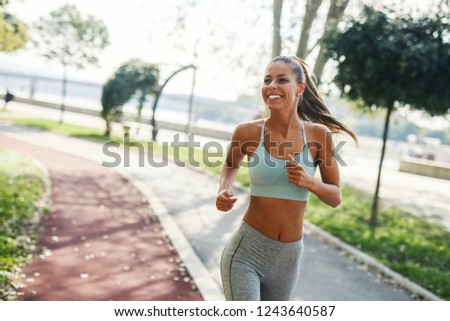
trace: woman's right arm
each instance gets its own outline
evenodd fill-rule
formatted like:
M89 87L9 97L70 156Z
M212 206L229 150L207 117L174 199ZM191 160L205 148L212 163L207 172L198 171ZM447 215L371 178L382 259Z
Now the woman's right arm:
M249 125L247 124L241 124L237 126L233 133L231 142L227 154L225 162L220 175L220 183L218 195L216 201L216 206L218 210L226 212L232 208L237 199L233 197L233 195L230 189L235 179L243 159L246 154L246 151L243 147L243 134L245 134L245 127Z

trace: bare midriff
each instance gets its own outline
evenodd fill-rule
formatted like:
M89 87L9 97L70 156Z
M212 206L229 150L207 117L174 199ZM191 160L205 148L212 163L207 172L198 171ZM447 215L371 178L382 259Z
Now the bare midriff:
M282 242L293 242L302 238L304 213L307 203L306 201L300 201L272 198L267 197L251 196L249 205L243 219L248 224L261 233L274 240Z

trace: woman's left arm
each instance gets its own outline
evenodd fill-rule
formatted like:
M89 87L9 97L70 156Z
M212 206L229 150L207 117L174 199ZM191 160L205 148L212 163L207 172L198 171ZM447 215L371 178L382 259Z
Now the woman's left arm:
M313 129L315 134L311 135L313 142L308 144L317 149L315 164L317 162L321 175L321 180L317 179L306 172L302 166L296 163L294 159L290 155L290 161L287 166L289 181L299 187L308 190L315 195L322 201L328 205L335 208L341 203L342 198L341 194L339 168L334 152L334 145L331 131L324 125L315 124Z

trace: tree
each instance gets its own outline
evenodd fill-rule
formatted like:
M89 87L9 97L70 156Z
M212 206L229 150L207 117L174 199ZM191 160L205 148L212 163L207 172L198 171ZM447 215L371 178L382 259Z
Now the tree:
M138 120L140 123L142 110L145 103L150 95L155 95L158 86L159 78L159 69L155 65L144 62L138 59L133 59L126 63L119 68L119 73L128 79L126 85L133 94L133 96L137 96L138 102Z
M99 20L92 16L82 17L80 13L74 5L66 5L56 10L51 12L48 18L41 17L34 25L37 34L34 42L41 55L49 60L57 60L63 67L63 82L61 112L61 117L60 122L62 122L65 107L65 103L67 82L67 67L72 66L79 69L83 69L86 65L91 64L96 65L98 62L98 56L109 43L109 35L106 27L103 21Z
M0 52L10 52L15 51L24 47L29 39L28 32L26 25L12 15L4 11L4 7L9 3L5 0L0 0Z
M342 18L349 2L349 0L331 0L329 9L325 25L325 29L324 34L329 30L335 29ZM320 83L323 72L324 67L327 61L327 57L324 53L324 49L323 46L320 46L319 53L316 60L314 67L313 72L316 77L318 83Z
M315 47L319 45L319 53L315 62L313 72L319 82L323 72L323 68L327 60L323 52L320 39L327 30L336 28L337 25L342 18L350 0L330 0L328 12L323 31L313 46L309 47L310 38L314 21L316 21L319 9L323 2L323 0L305 0L305 10L300 31L300 35L296 51L296 55L304 59L308 56ZM274 0L273 12L274 20L274 27L273 48L275 53L275 48L282 47L282 42L279 30L280 30L280 23L279 18L281 15L281 7L276 3L281 1Z
M137 96L138 102L138 120L140 123L141 117L141 112L144 105L150 95L155 95L158 88L159 76L159 70L155 65L144 62L138 59L133 59L119 66L113 76L108 79L102 89L102 99L101 97L102 109L101 116L106 122L106 128L105 135L109 137L111 130L111 121L120 117L122 110L122 106L132 98Z
M389 12L383 13L365 5L362 18L349 20L346 27L343 31L329 30L324 39L324 44L327 56L332 58L338 62L337 73L334 80L344 95L353 100L361 99L367 107L387 109L383 133L383 142L378 171L377 182L370 215L369 224L375 227L377 213L380 178L389 126L390 117L396 106L409 105L413 109L423 110L432 115L441 115L449 112L450 104L450 92L448 88L450 81L450 44L449 40L450 30L448 15L440 13L435 16L415 19L410 16L396 17Z
M273 27L273 40L272 57L280 56L281 52L281 36L280 31L281 17L283 2L283 0L273 0L273 22L274 20Z
M111 133L111 122L120 118L122 113L122 106L126 103L128 95L123 91L119 81L115 80L115 76L111 76L102 87L102 94L101 98L102 110L100 114L106 123L106 128L104 134L105 136L109 137Z
M304 15L300 38L297 49L296 55L304 59L307 55L307 51L310 35L311 29L313 22L317 16L317 12L323 0L307 0L306 2L305 15Z

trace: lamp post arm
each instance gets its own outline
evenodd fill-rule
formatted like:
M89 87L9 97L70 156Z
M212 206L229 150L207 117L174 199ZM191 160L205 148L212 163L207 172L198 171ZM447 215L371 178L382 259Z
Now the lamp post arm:
M155 114L158 102L164 88L171 79L177 74L182 71L190 68L194 68L195 71L195 66L193 65L189 65L181 68L177 70L172 74L168 77L159 89L158 88L157 94L153 103L152 110L152 117L151 121L152 131L152 141L156 141L156 138L158 130L156 126Z

